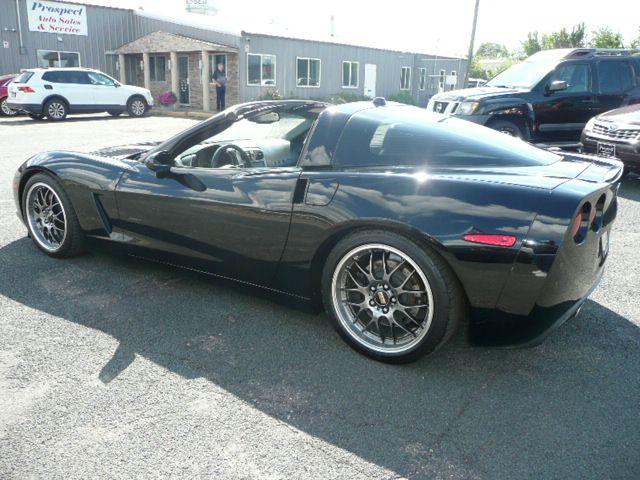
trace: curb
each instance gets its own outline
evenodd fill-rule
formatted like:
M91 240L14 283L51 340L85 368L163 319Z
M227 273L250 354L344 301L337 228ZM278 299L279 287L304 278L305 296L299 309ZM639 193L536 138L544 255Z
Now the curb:
M209 118L215 114L215 112L191 111L177 111L161 110L153 109L148 113L153 116L162 116L177 117L184 118L182 117L200 118L205 119Z

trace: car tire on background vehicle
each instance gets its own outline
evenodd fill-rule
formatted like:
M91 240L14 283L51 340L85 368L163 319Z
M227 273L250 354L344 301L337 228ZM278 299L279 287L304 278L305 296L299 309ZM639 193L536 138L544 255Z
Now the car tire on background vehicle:
M141 117L145 115L148 109L148 105L146 101L143 97L139 96L132 96L127 103L127 111L130 117Z
M14 116L18 114L19 112L15 110L10 109L7 105L6 102L7 98L3 98L0 102L0 115L5 116Z
M526 140L527 137L520 126L513 122L506 120L497 120L488 124L487 126L502 133L518 138Z
M84 235L72 205L60 183L53 177L44 173L37 173L27 181L22 194L22 202L23 214L30 236L38 248L49 256L63 258L77 255L85 251Z
M27 115L32 119L38 121L40 121L44 119L44 114L35 114L31 113Z
M44 106L44 112L47 118L52 121L61 121L65 119L68 113L68 109L67 105L65 101L59 98L53 98L46 102Z
M323 302L335 329L352 348L374 359L391 363L404 363L413 361L434 351L450 339L465 316L466 301L461 285L446 262L429 247L398 234L379 230L361 230L346 237L337 243L327 258L322 275L322 294Z
M108 114L115 117L119 116L124 112L121 110L111 110L106 112L108 113Z

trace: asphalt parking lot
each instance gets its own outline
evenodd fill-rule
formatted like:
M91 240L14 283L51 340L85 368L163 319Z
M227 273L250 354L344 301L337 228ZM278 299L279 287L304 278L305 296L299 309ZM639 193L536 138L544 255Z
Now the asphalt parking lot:
M540 347L523 350L502 350L468 347L463 332L437 354L412 365L392 366L373 362L353 352L334 333L323 315L315 316L232 284L168 268L101 254L89 254L70 260L53 260L36 250L15 214L10 182L18 165L32 154L54 148L90 151L111 145L163 139L195 123L192 119L159 117L136 119L92 115L57 124L21 118L0 119L0 444L0 478L165 478L169 477L272 478L587 479L638 479L640 470L640 178L629 178L621 187L619 216L611 240L611 253L603 282L577 318L564 325Z

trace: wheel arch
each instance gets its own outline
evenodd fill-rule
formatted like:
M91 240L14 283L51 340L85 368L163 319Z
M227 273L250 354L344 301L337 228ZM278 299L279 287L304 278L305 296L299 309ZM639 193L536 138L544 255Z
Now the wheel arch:
M148 103L146 99L143 94L137 93L132 93L128 98L126 102L126 106L128 107L128 106L134 99L138 98L142 100L148 105Z
M64 102L66 106L69 111L71 110L71 106L68 100L63 96L59 94L54 94L47 96L42 102L42 109L44 112L44 105L48 102L54 99L58 99Z
M416 243L439 257L450 271L460 286L468 305L467 293L457 273L444 253L445 249L441 243L428 234L408 224L397 221L382 219L372 219L347 222L336 226L333 230L321 243L314 253L310 267L311 283L311 292L313 305L318 309L322 308L321 288L322 276L325 260L333 248L344 238L356 232L366 230L383 230L398 234Z
M42 166L36 166L28 168L22 175L18 187L18 194L20 213L23 219L24 217L24 204L23 200L24 190L26 185L30 178L39 173L47 174L54 178L60 180L58 175L54 171L49 169Z

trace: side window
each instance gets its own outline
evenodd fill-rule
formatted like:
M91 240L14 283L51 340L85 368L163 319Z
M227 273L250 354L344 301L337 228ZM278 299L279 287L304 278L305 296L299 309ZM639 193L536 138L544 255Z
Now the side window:
M87 73L90 83L94 85L113 86L115 82L110 78L105 75L99 73L91 72Z
M599 92L604 94L621 93L626 91L632 88L634 83L633 76L633 72L629 63L625 61L602 61L598 63Z
M588 64L567 64L558 66L552 75L549 83L560 80L567 82L568 87L564 92L575 93L580 93L589 92L591 84L590 72L590 68Z

